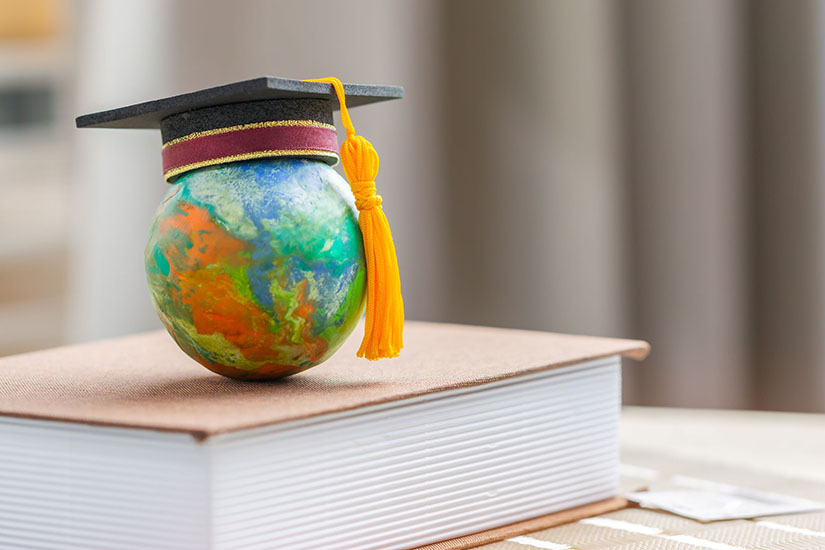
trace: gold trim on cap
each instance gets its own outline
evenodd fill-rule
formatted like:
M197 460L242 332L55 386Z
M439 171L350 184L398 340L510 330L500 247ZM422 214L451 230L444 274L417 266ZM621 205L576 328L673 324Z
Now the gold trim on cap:
M231 162L273 157L298 156L311 156L331 158L337 162L339 157L336 153L327 150L315 149L285 149L281 150L268 150L251 152L209 159L176 167L165 172L164 176L167 181L185 172L204 167Z
M260 128L275 127L308 127L329 129L335 131L335 127L332 125L311 120L282 120L280 121L269 121L252 123L208 130L191 133L182 137L173 139L163 144L162 149L175 144L202 137L221 134L235 131Z

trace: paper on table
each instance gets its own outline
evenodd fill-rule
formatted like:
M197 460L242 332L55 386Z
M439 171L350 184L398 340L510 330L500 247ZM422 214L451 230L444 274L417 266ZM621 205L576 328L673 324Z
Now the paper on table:
M761 491L732 486L717 485L712 489L685 489L657 490L646 492L635 492L625 496L629 500L636 502L642 507L660 509L703 522L722 520L751 518L774 515L807 512L825 509L822 503Z

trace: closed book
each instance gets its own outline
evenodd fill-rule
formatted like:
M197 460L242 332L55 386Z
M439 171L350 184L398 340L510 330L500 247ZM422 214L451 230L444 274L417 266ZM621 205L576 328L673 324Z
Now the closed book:
M155 332L4 358L0 362L0 548L87 549L385 549L484 542L478 533L506 533L502 526L525 525L538 518L612 498L617 493L621 355L641 360L649 351L645 342L536 332L426 323L408 323L402 357L389 361L367 362L354 357L358 341L351 340L329 362L278 382L244 382L218 377L184 355L164 332Z

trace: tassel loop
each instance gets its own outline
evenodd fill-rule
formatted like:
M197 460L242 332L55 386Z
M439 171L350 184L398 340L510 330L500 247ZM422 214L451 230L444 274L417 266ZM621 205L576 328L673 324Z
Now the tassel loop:
M376 192L375 180L379 169L379 157L371 143L363 137L356 135L352 135L345 140L341 147L341 157L344 171L356 200L356 206L359 211L371 209L381 205L382 199Z
M372 360L398 356L403 346L404 311L397 257L389 225L382 208L382 197L377 194L375 182L379 166L379 157L371 142L356 134L346 107L343 86L337 78L312 79L312 81L331 83L338 97L342 121L346 130L347 138L341 145L341 161L355 199L363 241L367 271L367 301L365 325L365 333L357 355Z
M371 143L366 139L361 136L353 135L348 137L341 145L341 158L346 177L350 182L361 181L375 181L378 172L380 160L377 153Z

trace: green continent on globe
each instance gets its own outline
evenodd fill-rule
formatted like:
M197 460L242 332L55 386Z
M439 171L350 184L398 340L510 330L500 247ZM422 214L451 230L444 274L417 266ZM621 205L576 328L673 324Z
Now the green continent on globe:
M322 162L296 159L271 159L227 164L190 171L174 183L157 212L145 250L146 271L153 304L164 326L184 351L212 371L234 378L263 379L287 376L317 365L332 355L354 329L363 312L366 274L363 246L354 201L346 182L330 167Z

